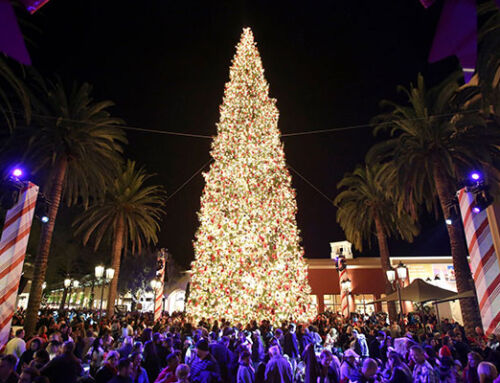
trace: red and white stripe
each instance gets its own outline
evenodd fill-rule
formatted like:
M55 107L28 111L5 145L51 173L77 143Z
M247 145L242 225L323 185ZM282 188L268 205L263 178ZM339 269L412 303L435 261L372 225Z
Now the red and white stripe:
M15 206L8 210L5 221L0 241L0 345L5 344L8 340L10 329L11 321L16 309L17 294L30 232L36 204L39 187L29 182L20 192L19 199Z
M349 314L349 308L348 291L344 289L343 290L342 282L348 278L347 272L347 268L345 267L341 269L339 269L339 279L341 298L341 314L346 318Z
M162 268L157 270L156 277L161 283L160 287L155 291L155 295L154 314L154 322L160 319L162 311L163 296L164 290L164 277L165 273L166 259L164 251L160 250L158 253L158 264L162 263Z
M500 268L493 241L486 210L476 213L471 212L474 205L474 196L462 189L458 193L460 207L470 258L470 264L475 286L484 329L486 334L497 333L500 331Z

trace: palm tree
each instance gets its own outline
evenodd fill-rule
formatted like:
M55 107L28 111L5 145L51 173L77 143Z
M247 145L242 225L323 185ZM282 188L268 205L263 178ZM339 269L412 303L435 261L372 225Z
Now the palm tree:
M358 165L352 174L347 173L337 186L341 191L334 200L334 204L338 207L337 214L337 221L343 229L347 238L359 251L363 251L363 244L367 243L371 248L373 232L376 234L382 267L385 279L385 290L387 295L393 292L393 288L387 277L386 271L391 268L389 248L387 238L395 236L411 242L419 230L409 215L403 212L398 212L395 202L388 194L386 189L381 182L381 176L386 170L386 165L375 164ZM394 302L388 302L389 315L392 321L397 316Z
M17 103L24 109L22 114L26 123L29 123L31 118L31 107L30 103L29 92L21 75L17 73L18 71L14 70L10 64L10 60L0 53L0 112L3 122L7 125L9 135L14 128L18 119L16 108Z
M452 103L454 95L459 87L458 79L460 75L454 74L438 86L429 90L425 87L423 77L419 74L416 86L411 85L409 89L398 87L408 97L409 105L401 105L386 101L382 103L392 108L390 112L376 119L382 124L375 130L389 129L391 138L373 147L368 156L369 160L389 161L386 176L397 179L393 186L400 189L399 208L416 214L418 205L425 206L428 211L441 211L448 216L450 206L456 206L456 192L459 182L465 179L465 174L478 167L486 168L494 165L499 158L500 132L496 127L485 124L480 114ZM452 224L447 226L456 278L457 287L459 294L475 288L467 258L468 252L465 244L463 227L460 219L455 219ZM467 333L471 334L476 326L482 326L476 298L461 300L461 309Z
M122 173L116 178L107 191L104 200L90 207L79 217L74 221L75 235L83 234L83 241L85 245L92 236L95 241L94 249L97 249L104 238L112 239L111 267L116 271L110 286L107 307L108 316L113 315L114 305L116 298L122 251L130 245L132 251L138 252L151 243L156 244L158 240L157 234L160 228L159 223L165 202L165 192L161 186L145 184L152 176L147 174L143 168L137 168L135 162L128 161Z
M37 164L36 170L42 170L46 175L44 189L50 201L48 212L49 222L42 227L35 263L35 271L31 288L25 324L26 333L30 335L34 333L42 292L42 284L45 278L52 237L61 200L65 199L68 205L80 202L87 204L90 199L101 195L109 183L108 179L118 173L122 160L122 149L127 140L120 126L121 120L111 117L106 109L114 104L110 101L96 102L90 97L92 87L86 83L80 86L74 85L68 92L59 79L53 82L40 79L37 87L33 87L32 101L36 114L33 119L33 124L28 127L19 127L14 130L12 140L15 144L9 146L16 149L24 146L24 156L30 161Z

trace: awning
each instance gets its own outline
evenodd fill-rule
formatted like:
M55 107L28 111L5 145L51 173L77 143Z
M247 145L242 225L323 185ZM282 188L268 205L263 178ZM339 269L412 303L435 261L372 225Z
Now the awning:
M447 298L443 299L433 302L433 304L438 304L459 299L470 298L475 297L475 294L473 290L470 290L463 293L457 293Z
M438 301L445 300L458 294L456 292L438 287L428 283L421 279L415 279L410 285L401 289L401 300L406 301L411 301L417 303L423 303L431 301ZM381 299L366 304L371 304L388 301L398 301L399 299L397 290L396 291ZM449 300L457 299L459 298L453 298Z

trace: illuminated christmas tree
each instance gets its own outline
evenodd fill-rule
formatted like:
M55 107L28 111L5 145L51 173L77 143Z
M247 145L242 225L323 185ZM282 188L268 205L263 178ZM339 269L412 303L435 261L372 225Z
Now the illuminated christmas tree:
M307 281L307 267L304 259L295 217L297 210L294 191L291 186L291 178L287 168L277 125L279 113L275 105L276 101L268 97L269 88L265 78L262 64L251 30L247 28L243 30L230 71L230 81L226 84L223 102L220 108L220 120L217 125L218 133L212 145L211 154L214 160L208 172L204 174L206 185L203 191L199 216L200 225L194 242L195 256L191 269L192 277L187 311L195 320L224 317L235 322L247 323L251 320L269 320L275 324L285 320L309 320L313 315L309 301L310 288Z

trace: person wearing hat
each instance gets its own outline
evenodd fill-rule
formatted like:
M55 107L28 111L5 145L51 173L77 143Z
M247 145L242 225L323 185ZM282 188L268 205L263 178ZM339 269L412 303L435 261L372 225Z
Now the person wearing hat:
M357 381L360 377L360 375L356 365L359 355L355 351L351 349L347 349L344 353L343 358L343 362L341 366L340 373L342 381L346 380Z
M190 366L191 370L190 378L193 383L211 383L222 382L219 367L214 357L210 354L208 341L202 337L196 344L196 357L192 361Z

